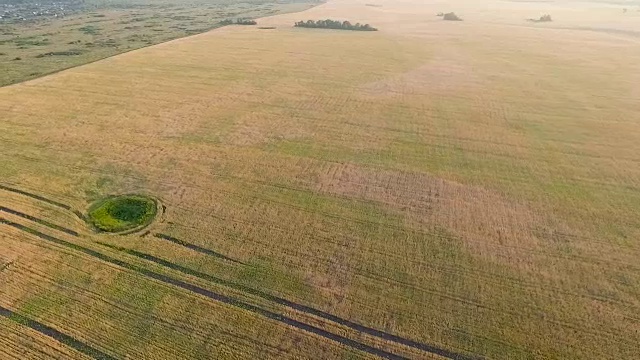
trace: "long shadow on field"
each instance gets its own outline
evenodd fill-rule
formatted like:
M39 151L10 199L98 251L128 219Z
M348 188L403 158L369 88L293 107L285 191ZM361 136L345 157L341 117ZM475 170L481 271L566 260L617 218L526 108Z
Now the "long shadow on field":
M72 208L71 206L52 200L41 196L36 194L31 193L21 190L10 187L0 184L0 189L7 191L12 192L36 199L67 210L71 210Z
M89 356L95 359L106 360L116 360L116 358L109 355L86 344L76 339L53 328L13 312L10 310L0 306L0 315L13 321L28 327L38 332L72 348Z
M160 233L155 233L154 237L168 241L187 248L200 253L215 257L236 263L245 264L239 261L221 254L209 249L201 247L197 245L189 243L179 239Z
M149 254L143 253L135 250L98 242L98 244L160 265L204 280L248 293L304 313L322 318L363 333L410 347L451 359L462 360L478 359L465 355L456 353L440 348L401 337L347 320L317 309L290 301L250 287L194 270L168 261Z
M106 262L132 271L149 278L184 289L207 298L258 314L273 320L336 342L343 345L371 354L387 359L400 360L406 359L405 357L388 352L333 333L325 330L241 301L224 295L219 294L186 282L137 266L90 249L40 232L36 230L0 217L0 224L4 224L29 233L43 240L78 251ZM454 354L453 359L467 359L467 357Z
M75 237L79 237L79 233L73 230L51 223L46 221L18 211L10 209L4 206L0 206L0 212L2 211L11 214L15 215L34 222L53 229L66 233Z

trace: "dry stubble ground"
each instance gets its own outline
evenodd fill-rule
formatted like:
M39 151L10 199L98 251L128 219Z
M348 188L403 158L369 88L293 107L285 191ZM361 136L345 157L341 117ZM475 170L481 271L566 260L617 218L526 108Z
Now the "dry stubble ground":
M261 23L278 29L227 28L155 46L0 90L2 185L36 193L83 211L94 198L109 194L137 192L155 195L168 207L164 220L153 225L147 236L110 237L90 234L71 212L22 194L0 189L1 205L15 212L1 212L3 241L0 306L54 327L111 356L279 358L288 357L364 357L353 348L148 277L133 266L165 274L408 358L429 357L425 352L367 335L277 303L246 288L256 289L383 331L462 354L494 358L634 358L640 338L639 195L638 186L639 43L634 36L550 27L575 27L581 22L565 8L557 9L568 18L541 29L514 23L526 11L511 4L494 17L471 3L456 3L471 18L463 23L441 23L433 14L451 9L452 5L418 6L413 2L378 1L375 8L358 1L334 1L303 13L264 19ZM45 337L13 325L1 329L12 349L30 348L36 359L40 350L81 356ZM290 28L294 20L336 18L367 22L382 29L378 34ZM91 250L82 252L16 229L17 223ZM81 232L77 237L16 215L15 210ZM153 236L164 233L193 245L191 249ZM585 28L602 28L592 16L584 16ZM93 255L92 250L110 256L111 263ZM212 250L237 261L228 261L203 250ZM17 334L37 338L34 342L18 340Z

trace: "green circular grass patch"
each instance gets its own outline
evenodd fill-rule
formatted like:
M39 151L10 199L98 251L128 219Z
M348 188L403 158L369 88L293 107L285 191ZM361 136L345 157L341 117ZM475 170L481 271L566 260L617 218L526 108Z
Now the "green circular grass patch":
M156 215L157 211L157 204L155 200L151 198L139 195L122 195L106 198L95 203L89 208L88 217L93 226L101 231L116 233L142 228L150 224Z

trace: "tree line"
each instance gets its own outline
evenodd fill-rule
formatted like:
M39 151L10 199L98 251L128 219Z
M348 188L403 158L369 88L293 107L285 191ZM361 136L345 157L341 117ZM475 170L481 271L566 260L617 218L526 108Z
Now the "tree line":
M462 19L453 12L447 13L443 13L441 12L436 15L443 18L443 20L450 21L462 21Z
M538 19L527 19L528 21L533 22L551 22L552 20L551 16L547 14L542 16Z
M230 25L234 24L239 25L257 25L256 21L252 19L243 18L239 18L235 20L235 21L231 19L227 19L220 22L221 25Z
M315 21L311 20L296 22L294 26L297 27L313 28L334 29L342 30L363 31L375 31L379 30L373 27L368 24L359 24L361 23L352 24L348 21L339 21L327 19L328 20L319 20Z

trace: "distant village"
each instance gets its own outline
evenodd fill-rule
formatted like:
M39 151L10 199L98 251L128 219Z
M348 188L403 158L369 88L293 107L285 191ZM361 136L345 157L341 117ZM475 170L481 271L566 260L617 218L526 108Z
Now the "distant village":
M0 4L0 23L7 23L24 22L38 20L46 18L60 18L79 11L85 8L84 1L70 0L72 1L41 1L5 3Z

